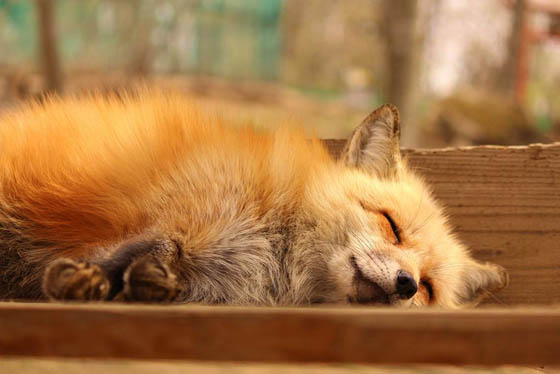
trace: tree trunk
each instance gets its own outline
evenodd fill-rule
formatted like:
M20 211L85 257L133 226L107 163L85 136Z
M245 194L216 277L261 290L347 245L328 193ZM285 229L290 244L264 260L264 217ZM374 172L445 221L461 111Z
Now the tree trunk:
M523 78L524 68L525 50L523 49L525 20L526 0L515 0L511 30L508 43L508 51L506 59L504 63L498 84L498 88L504 93L511 97L518 96L516 91L519 87L517 85Z
M39 25L38 29L39 35L42 69L45 77L46 89L47 92L60 92L62 88L62 80L59 62L57 43L55 35L55 28L53 2L52 0L37 0L37 9Z
M386 90L386 97L388 101L396 105L401 113L401 120L404 124L402 138L402 143L407 146L412 146L415 142L417 131L416 127L411 118L411 113L416 85L416 79L418 72L418 53L420 49L420 38L417 31L418 11L418 0L384 0L383 5L385 37L387 48L387 62L388 80Z

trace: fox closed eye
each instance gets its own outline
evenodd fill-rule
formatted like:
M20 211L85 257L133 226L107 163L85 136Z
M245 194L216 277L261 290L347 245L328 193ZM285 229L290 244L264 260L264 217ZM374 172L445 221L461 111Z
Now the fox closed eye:
M400 230L390 215L386 212L382 212L382 214L389 223L391 227L391 229L394 235L396 240L395 244L399 244L401 243L401 239Z
M365 211L376 215L378 220L383 220L387 221L382 225L386 226L386 233L388 237L392 235L393 243L396 245L402 243L401 230L389 213L385 210L378 210L369 206L361 200L360 205ZM380 223L382 221L376 221Z
M427 280L425 279L421 279L420 281L420 285L427 291L428 295L430 301L432 301L434 297L434 293L432 284Z

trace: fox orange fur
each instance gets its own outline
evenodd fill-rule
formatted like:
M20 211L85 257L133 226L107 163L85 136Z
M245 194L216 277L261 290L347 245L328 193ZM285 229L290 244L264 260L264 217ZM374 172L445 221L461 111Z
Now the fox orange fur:
M94 95L84 98L50 99L42 104L32 104L4 116L0 121L0 298L159 301L276 305L297 305L315 303L361 303L403 306L434 305L453 307L475 303L483 294L506 285L507 275L498 265L477 263L453 235L443 213L420 178L409 171L400 156L398 141L400 127L398 112L394 106L385 105L367 117L350 138L339 161L332 158L319 140L306 140L301 131L285 126L271 132L233 125L219 116L208 112L181 95L144 90L138 94L116 98Z

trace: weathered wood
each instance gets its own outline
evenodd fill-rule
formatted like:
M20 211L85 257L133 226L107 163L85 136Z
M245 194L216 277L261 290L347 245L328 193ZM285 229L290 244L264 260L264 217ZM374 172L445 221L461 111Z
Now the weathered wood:
M187 373L206 374L220 374L224 373L247 374L284 374L288 373L315 374L449 374L533 374L553 373L547 368L535 368L504 366L498 367L460 367L444 365L398 366L371 366L351 364L296 364L292 363L282 364L276 363L188 362L176 361L172 362L152 361L104 360L47 359L11 358L5 359L0 358L0 366L3 374L28 374L45 373L68 374L100 374L183 374Z
M518 310L481 310L457 312L426 310L406 310L363 308L312 308L292 309L183 306L95 305L76 306L68 305L5 303L0 305L0 356L78 357L90 358L178 359L229 361L287 362L392 363L407 364L416 363L502 365L507 364L560 364L560 309Z
M410 165L430 183L437 198L445 205L460 238L470 246L478 259L497 262L509 270L511 281L509 287L496 295L497 299L493 301L508 304L547 304L560 302L560 208L560 143L510 147L488 146L468 147L456 149L422 150L404 150ZM330 150L337 156L345 142L341 140L325 140Z
M41 304L0 303L0 355L9 356L157 359L183 359L225 361L290 362L411 363L501 365L506 364L525 365L560 364L560 309L506 309L465 311L403 310L360 308L278 309L183 306L92 305L80 306ZM436 196L445 204L460 237L471 246L476 257L499 263L510 271L511 286L496 296L505 303L560 303L560 197L560 144L521 147L478 147L458 149L405 151L411 165L432 185ZM344 141L325 141L335 155L340 151Z

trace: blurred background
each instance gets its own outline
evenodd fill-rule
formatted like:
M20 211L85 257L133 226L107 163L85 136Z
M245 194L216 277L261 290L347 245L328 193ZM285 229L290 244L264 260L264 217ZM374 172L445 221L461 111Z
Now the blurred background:
M0 0L0 113L19 101L39 97L44 93L75 94L91 89L117 91L141 81L186 92L239 117L253 120L260 127L288 120L298 120L322 138L340 138L348 136L354 126L374 108L385 101L399 105L403 118L403 145L410 147L436 147L478 144L520 144L560 140L560 1L552 0L130 0Z

